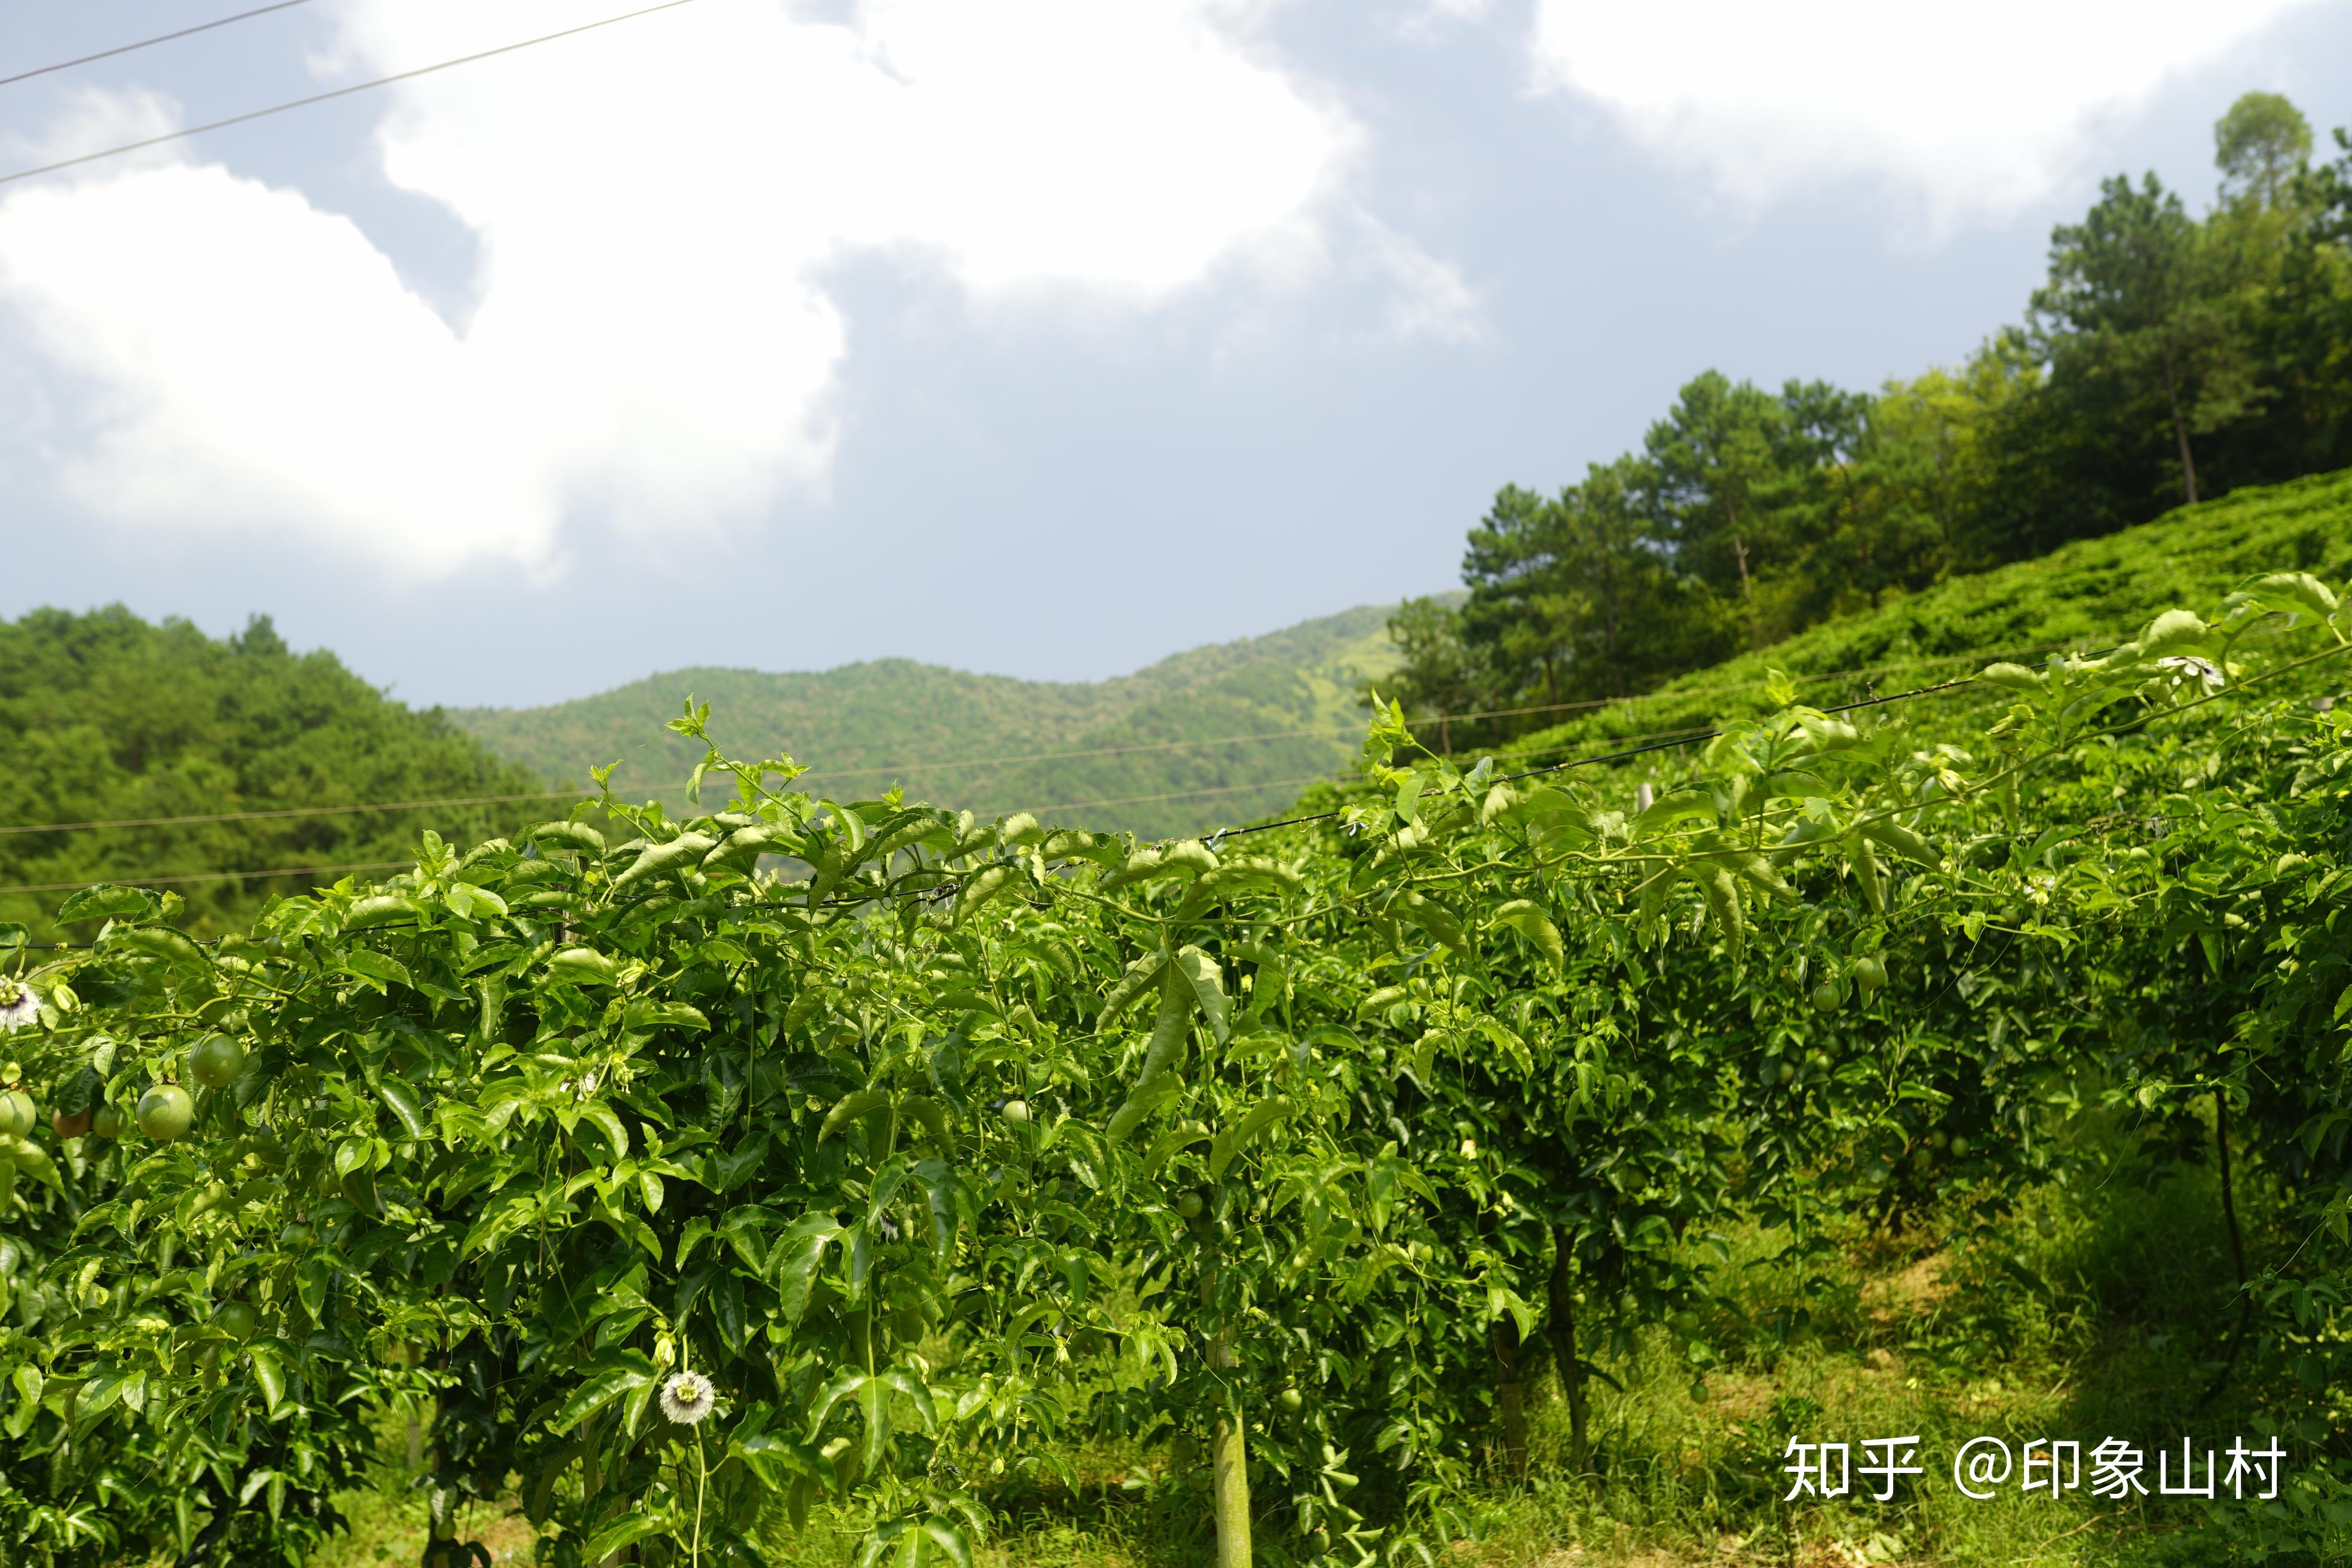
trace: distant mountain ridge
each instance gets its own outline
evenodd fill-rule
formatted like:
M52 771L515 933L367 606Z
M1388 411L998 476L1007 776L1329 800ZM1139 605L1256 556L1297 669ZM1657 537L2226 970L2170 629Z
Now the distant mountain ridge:
M602 694L541 708L453 710L446 717L502 757L554 782L585 783L590 766L622 760L614 787L625 797L675 799L701 751L664 729L688 697L711 704L714 731L733 755L790 754L813 769L803 787L840 798L868 798L902 784L909 795L989 815L1018 809L1051 810L1058 821L1160 836L1193 832L1275 812L1356 755L1365 719L1358 689L1397 665L1385 628L1390 606L1362 606L1267 634L1181 652L1131 674L1098 682L1045 682L970 673L904 658L873 660L808 674L700 667L661 673Z

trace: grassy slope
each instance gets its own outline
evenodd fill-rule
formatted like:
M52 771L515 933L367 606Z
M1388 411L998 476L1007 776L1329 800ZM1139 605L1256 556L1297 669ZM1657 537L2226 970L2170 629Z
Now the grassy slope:
M1054 808L1061 820L1165 835L1261 815L1286 804L1306 781L1333 772L1354 752L1362 721L1354 696L1359 679L1393 667L1382 607L1361 607L1262 637L1185 651L1129 676L1095 683L1050 683L975 675L902 659L872 661L811 675L703 668L667 672L598 696L540 710L464 710L451 718L503 755L552 778L584 779L589 765L627 758L615 784L630 794L674 789L699 752L662 728L689 694L710 704L720 737L738 754L789 753L815 768L807 787L845 797L872 797L897 782L912 795L990 814L1026 807ZM1004 762L1055 752L1096 755Z
M1608 748L1601 742L1664 734L1764 710L1762 686L1768 668L1800 676L1803 700L1821 707L1932 684L2005 657L2034 663L2041 649L2098 643L2136 628L2157 608L2180 603L2210 610L2239 581L2260 571L2305 569L2339 586L2352 574L2352 470L2232 494L2116 534L2067 545L2048 556L1946 583L1874 610L1822 625L1781 643L1687 676L1643 698L1598 710L1514 743L1511 754L1538 762Z

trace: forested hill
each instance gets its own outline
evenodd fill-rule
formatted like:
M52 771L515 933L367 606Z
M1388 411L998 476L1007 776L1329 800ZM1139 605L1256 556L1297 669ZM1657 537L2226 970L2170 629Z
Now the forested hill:
M701 752L664 728L689 696L712 705L715 731L735 754L789 754L814 768L804 787L845 799L871 797L899 783L913 795L987 814L1021 809L1050 810L1061 821L1162 836L1261 816L1286 805L1308 782L1331 774L1356 752L1363 731L1360 684L1394 666L1383 607L1360 607L1267 635L1184 651L1128 676L1093 683L1052 683L973 674L904 659L874 660L813 674L699 668L667 672L597 696L537 710L458 710L450 718L504 756L550 779L585 777L588 767L622 760L614 788L629 798L670 797Z
M336 806L520 795L545 788L536 775L500 760L435 712L417 712L386 698L325 652L292 653L265 618L224 642L180 621L152 626L118 606L82 615L47 608L0 626L0 920L27 924L42 939L66 887L97 879L138 881L180 892L190 908L184 926L203 935L243 923L269 894L300 891L345 865L378 866L413 857L422 829L468 842L531 817L533 803L347 813ZM215 872L298 869L318 875L219 879ZM142 825L23 832L31 825L119 823L130 818Z
M2269 487L2249 488L2105 537L2077 542L2039 558L1946 583L1871 610L1822 624L1771 647L1688 674L1645 696L1592 710L1517 741L1507 753L1530 766L1666 738L1768 710L1767 673L1777 668L1795 678L1801 700L1817 708L1907 690L1968 675L1996 658L2036 665L2048 650L2086 647L2145 618L2148 605L2211 605L2249 575L2278 570L2306 570L2339 589L2352 575L2352 469ZM1687 763L1685 752L1666 749L1656 755L1662 774Z
M2053 231L2045 282L1966 361L1863 390L1792 378L1775 390L1706 371L1689 381L1633 447L1553 490L1507 484L1465 535L1460 605L1412 601L1393 623L1407 661L1391 683L1409 710L1463 749L1487 749L1546 723L1570 705L1643 693L1720 662L1948 582L2151 521L2172 508L2352 466L2352 128L2336 132L2332 162L2315 163L2313 128L2285 98L2255 91L2242 96L2213 128L2217 186L2200 212L2154 177L2108 179L2083 219Z

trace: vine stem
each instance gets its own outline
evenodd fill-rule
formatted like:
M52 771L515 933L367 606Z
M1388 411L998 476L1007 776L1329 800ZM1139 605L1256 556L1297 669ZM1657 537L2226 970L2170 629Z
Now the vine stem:
M708 1480L707 1454L704 1434L698 1424L695 1434L698 1475L695 1521L690 1551L690 1568L698 1568L700 1534L702 1527Z
M2227 1090L2218 1086L2214 1089L2215 1132L2221 1204L2237 1281L2240 1313L2222 1366L2197 1405L2200 1411L2211 1404L2228 1383L2242 1352L2252 1324L2253 1301L2249 1287L2241 1230L2234 1205L2232 1174L2230 1157Z

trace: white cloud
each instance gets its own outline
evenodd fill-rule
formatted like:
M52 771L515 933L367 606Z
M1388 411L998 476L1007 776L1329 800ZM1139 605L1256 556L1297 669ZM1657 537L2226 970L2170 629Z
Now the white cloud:
M94 515L163 529L299 531L422 580L486 559L543 571L561 565L566 520L595 511L638 533L691 531L753 513L791 486L822 487L834 441L827 408L846 332L819 279L827 263L866 247L929 256L982 302L1055 297L1145 309L1234 269L1283 279L1315 254L1360 141L1355 126L1251 54L1220 0L866 0L845 23L799 20L782 0L704 2L390 89L377 142L393 183L446 205L479 238L478 306L459 330L435 314L352 222L219 166L172 161L19 189L0 204L0 295L79 398L58 471ZM384 74L607 15L572 0L518 0L493 7L436 0L354 0L337 54L320 67L338 81ZM1409 281L1418 330L1449 331L1443 265L1426 258Z
M1982 0L1967 6L1906 5L1894 0L1539 0L1532 44L1542 83L1594 98L1668 162L1705 173L1729 196L1761 204L1833 179L1884 179L1919 200L1938 227L1969 216L1998 216L2049 196L2079 168L2095 118L2143 98L2167 76L2258 31L2297 0Z

